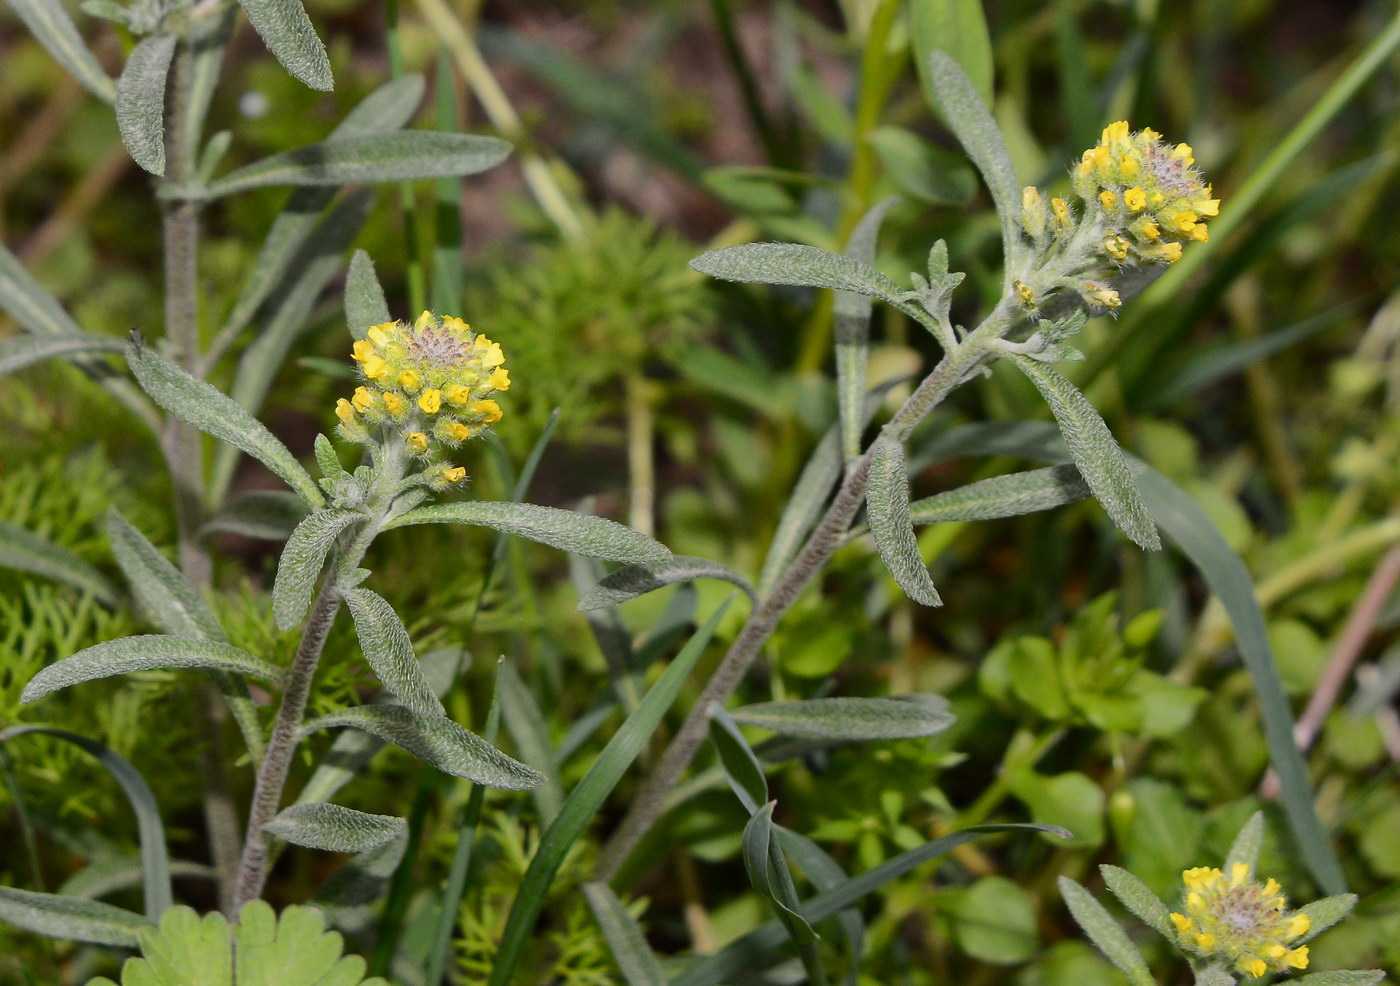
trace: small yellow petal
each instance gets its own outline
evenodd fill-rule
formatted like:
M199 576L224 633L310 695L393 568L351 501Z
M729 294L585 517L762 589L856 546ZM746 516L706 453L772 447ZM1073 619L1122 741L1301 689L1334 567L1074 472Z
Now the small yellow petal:
M1124 194L1124 202L1132 211L1141 211L1146 205L1146 193L1139 185L1128 189Z
M1308 915L1299 913L1293 915L1288 919L1286 933L1287 937L1297 937L1305 933L1311 929L1311 921Z
M474 413L483 416L485 424L493 424L501 419L503 413L498 403L493 400L483 400L472 403L470 410Z
M335 411L338 418L344 423L349 424L355 420L355 410L350 401L340 397L337 402Z
M1238 962L1238 967L1243 971L1256 978L1264 975L1267 970L1267 965L1262 959L1256 958L1243 958Z
M1137 176L1140 172L1141 168L1139 161L1135 158L1127 156L1122 156L1119 162L1119 169L1121 176L1125 179L1130 179Z
M445 316L442 321L444 326L456 333L463 334L470 331L470 325L460 318L453 316Z
M1059 196L1051 199L1051 207L1056 221L1064 224L1070 222L1070 216L1068 206L1065 200Z
M406 403L401 395L391 391L384 391L382 397L387 409L393 414L398 415L403 413L406 408Z
M1190 232L1193 239L1198 242L1207 242L1209 238L1209 233L1207 227L1203 224L1197 223Z
M374 326L370 327L367 332L367 336L374 344L382 346L388 342L389 338L388 333L397 327L397 323L393 322L387 322Z
M1283 958L1284 964L1290 968L1301 969L1307 968L1309 963L1309 949L1306 945L1290 951Z
M1187 909L1198 914L1203 913L1206 909L1204 898L1198 893L1194 891L1187 894L1186 901Z
M424 310L415 322L415 328L422 330L430 326L434 320L433 315L430 311Z
M1213 948L1216 942L1216 935L1209 933L1202 933L1195 935L1196 946L1206 951Z
M434 388L426 388L420 395L417 402L420 409L427 414L434 414L438 412L441 406L441 391Z
M1238 887L1243 885L1250 877L1250 864L1242 862L1237 862L1232 865L1230 882L1232 887Z
M373 405L374 398L372 393L362 386L356 389L352 396L351 401L356 410L363 412L367 410Z
M1176 926L1178 930L1184 934L1191 932L1194 926L1192 919L1181 914L1173 912L1169 915L1171 920Z
M1276 943L1272 943L1265 946L1263 950L1265 956L1270 959L1280 959L1286 954L1287 950L1284 946Z
M362 361L362 371L366 378L373 380L381 378L387 374L388 370L387 365L383 359L377 355L371 354Z
M1194 163L1194 155L1193 148L1189 145L1185 143L1179 143L1173 151L1173 157L1183 161L1188 167Z
M356 340L352 347L352 357L357 361L362 363L374 353L374 345L367 340Z
M493 371L488 380L488 386L493 389L499 391L508 391L510 387L509 371L503 367L499 367Z
M1118 140L1126 140L1129 135L1129 126L1127 121L1117 121L1104 128L1101 135L1101 142L1106 144Z
M421 384L421 375L415 370L411 368L406 368L399 374L398 379L399 384L409 391L415 391Z
M457 407L465 406L471 398L471 392L468 387L453 383L444 387L442 391L442 397L450 404Z
M420 454L426 451L428 446L428 440L426 434L419 432L411 432L406 437L406 442L410 451L415 454Z
M1104 190L1099 193L1098 198L1105 209L1112 208L1115 204L1117 200L1116 194L1109 190Z
M456 483L462 481L466 475L466 470L462 467L458 466L447 469L443 472L443 476L446 481L450 483Z
M453 441L460 441L464 440L470 436L470 430L465 424L455 421L444 421L441 431L447 439Z

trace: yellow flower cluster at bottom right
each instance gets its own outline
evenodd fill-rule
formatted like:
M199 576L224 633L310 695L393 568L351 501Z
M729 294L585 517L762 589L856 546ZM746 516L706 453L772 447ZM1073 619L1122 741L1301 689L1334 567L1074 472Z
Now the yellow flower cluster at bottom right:
M1205 958L1221 958L1240 972L1257 978L1267 973L1308 967L1308 946L1289 947L1310 929L1312 923L1306 913L1286 913L1286 902L1275 879L1260 883L1252 877L1250 864L1239 862L1232 864L1228 878L1219 868L1197 867L1183 871L1185 913L1171 913L1181 947Z

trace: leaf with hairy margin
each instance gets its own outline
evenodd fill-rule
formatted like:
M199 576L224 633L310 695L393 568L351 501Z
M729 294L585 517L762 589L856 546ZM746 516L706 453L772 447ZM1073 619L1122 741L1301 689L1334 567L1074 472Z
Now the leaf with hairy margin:
M837 697L752 704L729 710L728 715L736 722L773 731L786 736L859 741L932 736L950 727L956 719L948 710L948 702L939 695L922 696L873 698Z
M343 727L359 729L403 748L426 762L451 775L465 778L488 787L510 790L530 790L545 781L538 772L506 755L450 719L423 715L398 705L355 706L315 719L302 725L302 734L307 735L320 729Z
M333 852L367 852L385 845L407 831L406 820L393 816L371 814L337 805L319 802L290 805L262 827L263 831L298 846Z
M721 279L742 282L827 288L881 299L897 307L906 307L900 298L903 291L898 284L880 271L858 260L808 245L785 243L753 243L709 251L691 259L689 266L702 273Z
M867 383L867 369L869 353L869 324L872 307L869 294L840 290L834 296L834 340L837 375L839 416L842 438L842 455L848 462L860 455L860 436L866 420L862 412ZM892 195L871 208L854 227L846 244L845 256L864 265L873 265L877 235L885 215L899 199Z
M390 314L385 296L376 274L373 261L365 250L359 249L352 256L347 274L344 292L344 308L348 327L353 338L363 339L369 327L390 321Z
M147 172L159 176L165 173L164 127L166 82L177 41L175 34L155 34L142 39L131 52L117 85L116 114L121 139L134 161Z
M253 490L238 494L226 502L222 509L200 528L201 538L216 534L231 534L254 539L285 542L296 528L309 514L303 499L290 491L272 490Z
M1264 818L1262 812L1255 812L1241 828L1232 843L1226 857L1226 871L1236 862L1243 862L1250 866L1251 870L1255 869L1262 846L1264 834Z
M666 586L702 578L711 578L728 582L740 588L751 600L756 602L756 594L752 587L741 575L720 563L697 557L676 555L664 561L642 565L628 565L609 574L583 595L577 606L577 610L585 612L606 608L638 597Z
M286 544L279 560L272 593L273 614L279 629L290 630L299 624L310 606L319 574L336 539L349 525L364 517L361 513L331 508L312 513L296 527Z
M481 526L516 535L573 553L620 562L642 564L665 561L672 557L669 549L638 531L604 518L546 506L500 501L470 501L426 506L409 511L384 525L384 530L425 523L458 523Z
M21 704L29 704L55 691L80 683L133 672L193 668L220 670L279 682L284 674L281 669L240 649L221 642L171 635L136 635L98 643L44 668L29 681L21 696Z
M1294 913L1307 915L1311 923L1309 929L1297 942L1307 942L1345 918L1355 907L1359 899L1355 894L1348 893L1325 897L1298 908Z
M116 97L116 86L86 45L60 0L7 0L11 7L40 44L82 85L105 102L112 103Z
M882 561L896 581L911 599L923 605L938 606L942 603L920 554L910 515L909 492L903 444L883 433L874 444L867 496L867 506L870 529Z
M428 683L416 657L407 631L394 609L384 598L367 589L355 588L344 592L344 598L351 612L358 636L367 661L379 679L397 698L399 703L413 711L426 715L446 716L446 711Z
M59 335L22 335L0 340L0 377L49 358L103 352L122 352L126 346L125 340L114 336L106 336L93 333L66 333Z
M910 505L911 520L915 526L952 521L976 521L1016 516L1050 509L1089 497L1091 490L1074 465L1064 465L1020 472L994 477L916 501Z
M1156 986L1154 981L1140 952L1131 942L1122 928L1085 888L1062 875L1058 880L1060 891L1073 917L1093 943L1128 979L1131 986Z
M321 91L331 91L333 87L332 73L325 47L317 36L301 0L238 0L254 28L268 49L292 76L312 88Z
M101 902L80 898L0 887L0 919L26 930L54 938L120 947L133 948L137 946L139 930L150 926L150 922L139 914Z
M1175 940L1173 927L1167 906L1139 879L1132 873L1119 867L1105 864L1100 866L1100 871L1108 888L1123 904L1128 910L1150 927L1171 941Z
M91 593L106 606L115 607L121 598L110 582L98 570L83 559L47 539L16 524L0 521L0 567L36 574Z
M602 932L627 986L666 986L666 979L656 955L651 949L639 924L605 882L590 882L583 885L583 891L589 907Z
M107 517L107 531L114 555L136 594L162 627L170 634L227 642L227 637L212 612L191 583L142 533L122 517L117 508L111 507Z

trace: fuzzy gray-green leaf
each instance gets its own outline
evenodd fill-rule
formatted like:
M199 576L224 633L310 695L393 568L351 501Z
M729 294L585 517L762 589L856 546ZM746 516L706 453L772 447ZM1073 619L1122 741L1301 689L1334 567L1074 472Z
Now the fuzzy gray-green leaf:
M139 383L156 402L177 417L256 458L291 486L310 506L322 506L325 500L315 482L286 447L264 426L229 397L160 356L142 343L128 347L127 359Z
M344 308L348 327L353 338L357 339L364 338L369 327L389 321L390 314L385 296L377 277L372 259L364 250L356 250L352 257L347 274L344 292Z
M627 986L666 986L666 979L659 962L648 944L641 928L608 885L602 882L590 882L582 886L589 907L600 927Z
M251 490L232 497L200 530L201 537L218 533L231 534L254 539L285 542L299 523L309 515L304 500L289 491L275 490Z
M880 556L889 572L909 597L922 605L941 606L941 600L920 554L910 515L909 491L903 445L896 439L882 433L874 445L870 470L867 503L870 529Z
M807 245L784 243L754 243L709 251L691 260L690 266L697 271L720 279L743 282L828 288L882 299L896 305L903 290L893 280L874 268L857 260Z
M1159 550L1161 545L1157 531L1120 449L1103 420L1084 395L1051 366L1014 354L1011 359L1033 382L1049 406L1081 475L1112 520L1130 539L1147 550Z
M333 87L331 68L324 46L316 34L309 17L300 0L239 0L254 28L269 50L292 76L314 89L329 92Z
M1297 986L1374 986L1383 980L1386 974L1381 970L1328 970L1289 980Z
M823 739L860 741L932 736L950 727L956 718L948 711L948 702L939 696L925 695L907 699L890 697L880 698L840 697L752 704L729 710L730 717L737 722L774 731L782 735Z
M135 162L145 170L157 176L163 175L165 167L164 130L166 80L177 42L175 34L155 34L142 39L131 52L117 85L116 114L121 139Z
M1175 940L1174 930L1167 907L1143 882L1130 872L1119 867L1105 864L1100 866L1100 871L1108 888L1124 905L1127 909L1154 930L1171 941Z
M112 336L107 336L90 333L66 333L59 335L21 335L0 340L0 377L48 358L100 352L119 352L125 349L125 340Z
M502 162L511 153L511 144L496 138L469 134L411 131L332 140L277 154L239 169L211 184L207 193L213 198L268 185L324 186L403 181L427 178L454 178L482 172Z
M545 780L539 773L509 757L450 719L423 715L398 705L355 706L305 723L302 729L303 735L325 728L346 727L362 730L407 750L426 762L453 776L463 777L488 787L512 790L530 790Z
M576 607L581 611L587 612L619 604L666 586L702 578L711 578L728 582L740 588L752 600L756 599L754 590L741 575L724 565L706 559L688 556L672 556L662 561L641 565L628 565L609 574L583 595Z
M15 524L0 521L0 567L33 573L90 592L107 606L115 606L120 598L111 584L98 570L81 558L43 537Z
M365 852L379 848L407 831L405 819L393 816L370 814L341 806L320 802L293 804L282 811L263 827L264 831L295 845L332 852Z
M127 948L137 948L139 931L151 923L139 914L93 900L0 887L0 919L23 929L54 938Z
M1008 474L987 479L916 501L910 507L911 521L916 525L955 521L976 521L1014 516L1050 509L1091 496L1091 490L1074 465L1064 465Z
M29 681L21 696L21 703L29 704L55 691L80 683L132 672L192 668L220 670L278 681L282 675L281 669L238 648L215 641L169 635L136 635L96 644L44 668Z
M1308 941L1345 918L1351 912L1358 902L1357 895L1348 893L1325 897L1298 908L1294 913L1305 914L1310 918L1310 929L1299 939L1299 943Z
M1249 865L1252 871L1256 868L1264 835L1264 818L1262 812L1255 812L1242 827L1234 839L1226 858L1226 873L1234 862L1243 862Z
M116 86L86 45L60 0L8 0L9 4L33 35L66 70L85 87L104 101L111 103L116 99Z
M866 390L871 303L869 294L841 290L836 292L834 302L834 340L838 387L838 401L843 457L847 462L854 459L860 454L860 438L865 422L863 403ZM845 257L865 265L873 264L878 233L885 215L898 199L892 196L872 207L852 230L845 249Z
M672 555L663 545L633 529L604 518L546 506L498 501L470 501L426 506L409 511L384 526L384 530L424 523L458 523L481 526L516 535L573 553L626 563L643 564L667 561Z
M395 694L399 703L420 714L442 716L447 713L424 676L406 629L391 605L379 595L367 589L358 588L345 591L344 598L351 612L359 639L367 661L382 683Z
M1132 986L1155 986L1155 981L1151 975L1141 954L1128 938L1123 929L1085 888L1062 875L1058 880L1060 891L1072 915L1093 943L1128 979Z
M278 628L289 631L300 623L311 603L318 576L337 537L352 523L364 515L355 512L331 508L314 512L298 525L288 540L280 558L272 592L272 609Z
M107 529L113 553L137 596L165 630L171 634L226 642L227 637L211 611L189 580L138 530L123 518L114 506L108 512Z

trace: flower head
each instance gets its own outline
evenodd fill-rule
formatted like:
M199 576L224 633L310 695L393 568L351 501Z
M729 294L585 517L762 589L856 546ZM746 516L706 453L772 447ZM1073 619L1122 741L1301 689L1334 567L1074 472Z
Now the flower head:
M388 322L370 327L365 338L355 342L351 350L364 382L348 400L341 398L336 409L343 438L366 444L376 436L403 442L410 454L432 462L442 446L451 448L480 433L501 418L501 407L490 396L510 389L510 379L501 347L455 316L437 316L425 310L414 323ZM465 471L448 463L437 463L426 474L437 485L452 485L465 477Z
M1219 868L1197 867L1183 871L1184 894L1182 911L1169 915L1177 933L1177 943L1185 950L1206 958L1220 958L1238 971L1257 978L1270 971L1279 972L1308 967L1308 946L1292 947L1288 944L1309 931L1312 923L1306 914L1286 912L1286 902L1275 879L1260 883L1253 877L1249 863L1235 862L1226 876Z

